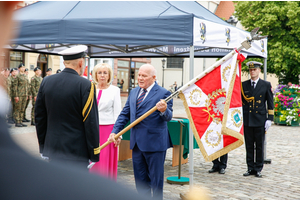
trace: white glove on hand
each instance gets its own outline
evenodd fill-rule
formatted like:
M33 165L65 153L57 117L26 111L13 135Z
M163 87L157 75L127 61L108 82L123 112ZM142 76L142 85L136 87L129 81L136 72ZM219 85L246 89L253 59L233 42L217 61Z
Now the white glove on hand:
M96 162L92 162L86 167L89 169L91 169L95 163Z
M270 129L271 124L271 120L267 120L265 123L265 131L268 131L269 127Z
M47 160L49 160L49 157L43 156L43 154L40 154L42 159Z

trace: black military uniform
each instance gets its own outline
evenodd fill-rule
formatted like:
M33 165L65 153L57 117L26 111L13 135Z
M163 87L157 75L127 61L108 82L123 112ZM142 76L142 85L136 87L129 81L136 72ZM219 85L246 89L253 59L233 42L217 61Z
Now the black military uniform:
M261 171L263 167L264 159L264 151L265 129L265 125L267 120L273 120L274 112L273 96L270 82L259 79L258 80L254 89L251 83L252 79L242 82L242 92L244 127L244 134L246 150L246 159L248 170L243 176L256 175L257 177L261 177ZM250 69L260 68L262 64L257 62L252 61L247 63ZM267 103L267 109L266 106L266 101ZM254 156L254 151L256 153Z
M87 167L89 161L98 162L100 150L99 143L99 133L98 114L95 87L90 81L82 77L73 69L69 68L65 68L61 73L45 77L40 86L35 106L35 120L38 139L41 154L53 161L61 161L70 163L74 162L82 167ZM72 56L64 56L64 60L72 60L84 57L84 50Z

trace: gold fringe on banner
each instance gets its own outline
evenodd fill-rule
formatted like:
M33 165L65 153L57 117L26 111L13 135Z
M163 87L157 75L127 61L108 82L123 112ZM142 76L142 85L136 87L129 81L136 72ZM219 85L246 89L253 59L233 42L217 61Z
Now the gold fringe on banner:
M192 117L186 100L184 95L180 90L179 96L182 101L188 117L192 131L202 154L205 160L205 161L210 162L220 157L221 156L226 154L232 150L236 149L244 143L244 136L239 133L228 128L226 128L226 123L231 99L231 95L226 95L226 101L224 111L223 119L221 133L224 135L228 135L238 139L237 141L227 146L216 152L211 155L208 155L204 147L196 129L193 118ZM236 75L236 73L238 62L237 62L235 70L229 87L228 94L232 93Z

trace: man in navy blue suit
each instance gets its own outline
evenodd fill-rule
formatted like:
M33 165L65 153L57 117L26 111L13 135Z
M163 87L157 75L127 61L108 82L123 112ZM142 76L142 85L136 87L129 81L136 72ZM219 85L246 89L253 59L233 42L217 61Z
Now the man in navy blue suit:
M164 88L160 87L155 81L156 77L156 71L154 67L148 63L140 67L138 75L138 81L139 87L132 90L128 98L125 106L119 116L115 124L109 139L109 141L117 142L114 139L115 134L121 131L130 120L131 123L155 106L157 106L157 110L131 129L130 149L132 149L132 160L136 186L138 193L148 196L152 196L150 191L152 190L154 198L161 199L163 198L164 166L166 151L172 144L168 130L167 123L172 117L172 111L173 102L172 100L167 103L162 100L168 97L171 93Z

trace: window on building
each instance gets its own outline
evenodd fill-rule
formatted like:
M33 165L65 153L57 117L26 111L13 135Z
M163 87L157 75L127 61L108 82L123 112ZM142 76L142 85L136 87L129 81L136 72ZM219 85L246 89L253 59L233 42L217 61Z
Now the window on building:
M22 52L10 51L10 68L18 68L18 66L22 63L24 63L24 53Z
M182 68L183 64L183 58L179 57L168 57L167 60L167 68Z

